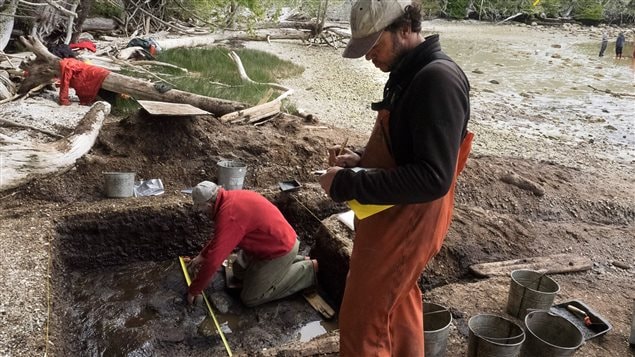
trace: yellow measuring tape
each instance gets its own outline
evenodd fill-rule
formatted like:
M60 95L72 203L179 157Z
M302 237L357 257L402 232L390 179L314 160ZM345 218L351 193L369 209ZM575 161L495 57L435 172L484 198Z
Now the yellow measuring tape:
M212 309L210 304L205 294L201 293L205 302L209 312L212 318L224 344L226 350L228 354L228 356L232 356L232 353L228 343L215 316ZM191 280L185 263L182 257L179 256L179 259L188 288L191 284Z

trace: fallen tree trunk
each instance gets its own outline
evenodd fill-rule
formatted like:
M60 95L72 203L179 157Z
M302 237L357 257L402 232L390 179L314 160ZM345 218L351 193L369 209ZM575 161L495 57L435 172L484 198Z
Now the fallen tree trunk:
M101 88L114 92L126 94L138 99L190 104L218 116L244 109L248 106L243 103L204 96L173 89L163 92L159 91L153 83L111 72L103 81ZM56 73L59 77L59 58L51 54L41 42L35 38L30 37L26 38L20 37L21 42L37 56L37 60L27 67L30 75L20 88L20 92L24 92L40 83L50 80ZM37 65L37 69L29 67Z
M246 41L266 41L280 39L295 39L304 41L309 39L311 35L310 31L305 31L294 29L272 29L268 30L257 30L252 32L244 31L226 31L222 33L198 36L184 37L169 39L160 39L156 40L159 45L162 49L166 49L190 47L206 46L219 41L241 40Z
M109 18L96 17L92 18L87 18L84 22L82 26L82 31L88 32L89 31L96 31L109 32L115 30L117 27L117 22L113 19Z
M3 70L0 70L0 100L13 97L16 93L16 89L14 83L10 79L9 73Z
M0 168L0 191L17 187L39 177L61 172L71 168L75 162L92 148L102 126L105 118L110 112L110 104L103 102L98 102L90 109L76 127L73 133L67 137L56 141L44 144L35 142L29 142L17 140L0 133L0 157L2 161Z
M137 99L189 104L219 116L247 108L246 104L238 102L209 97L204 96L174 89L162 93L158 91L153 83L111 72L105 79L102 84L102 88L114 92L127 94Z

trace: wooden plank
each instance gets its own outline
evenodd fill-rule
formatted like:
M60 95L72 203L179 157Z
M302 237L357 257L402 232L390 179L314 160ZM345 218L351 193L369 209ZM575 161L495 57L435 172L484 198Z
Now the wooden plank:
M581 271L591 269L592 263L589 258L584 257L573 254L557 254L548 256L524 258L504 261L477 264L470 266L470 270L478 276L485 277L509 275L513 270L524 269L539 271L543 273L561 273Z
M175 116L200 115L209 115L210 113L206 111L188 104L178 103L170 103L157 101L141 100L136 100L150 115Z
M303 296L307 301L313 308L327 319L331 319L335 315L335 311L330 307L315 290L310 289L303 292Z

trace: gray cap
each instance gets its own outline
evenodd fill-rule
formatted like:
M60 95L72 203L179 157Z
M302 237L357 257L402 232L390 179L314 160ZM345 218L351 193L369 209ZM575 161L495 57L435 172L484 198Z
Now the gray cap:
M213 203L216 199L219 190L219 186L214 183L210 181L201 182L193 188L192 193L193 207L195 211L204 211L206 207L208 202Z
M404 9L411 1L383 0L358 0L352 6L350 18L350 22L352 37L343 53L343 57L348 58L358 58L364 56L373 47L380 37L384 29L405 13Z

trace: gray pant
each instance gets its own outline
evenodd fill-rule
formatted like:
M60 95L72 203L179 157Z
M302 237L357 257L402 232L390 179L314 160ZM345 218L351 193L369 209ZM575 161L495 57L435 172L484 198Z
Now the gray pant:
M608 45L608 41L602 41L601 44L601 48L599 53L599 57L603 57L604 55L605 50L606 50Z
M291 251L282 257L270 260L262 260L252 259L243 256L232 265L236 276L243 279L243 288L241 294L241 299L246 306L254 306L285 297L309 287L315 284L316 280L316 275L311 260L305 260L303 256L297 255L300 242L296 239L295 245Z

